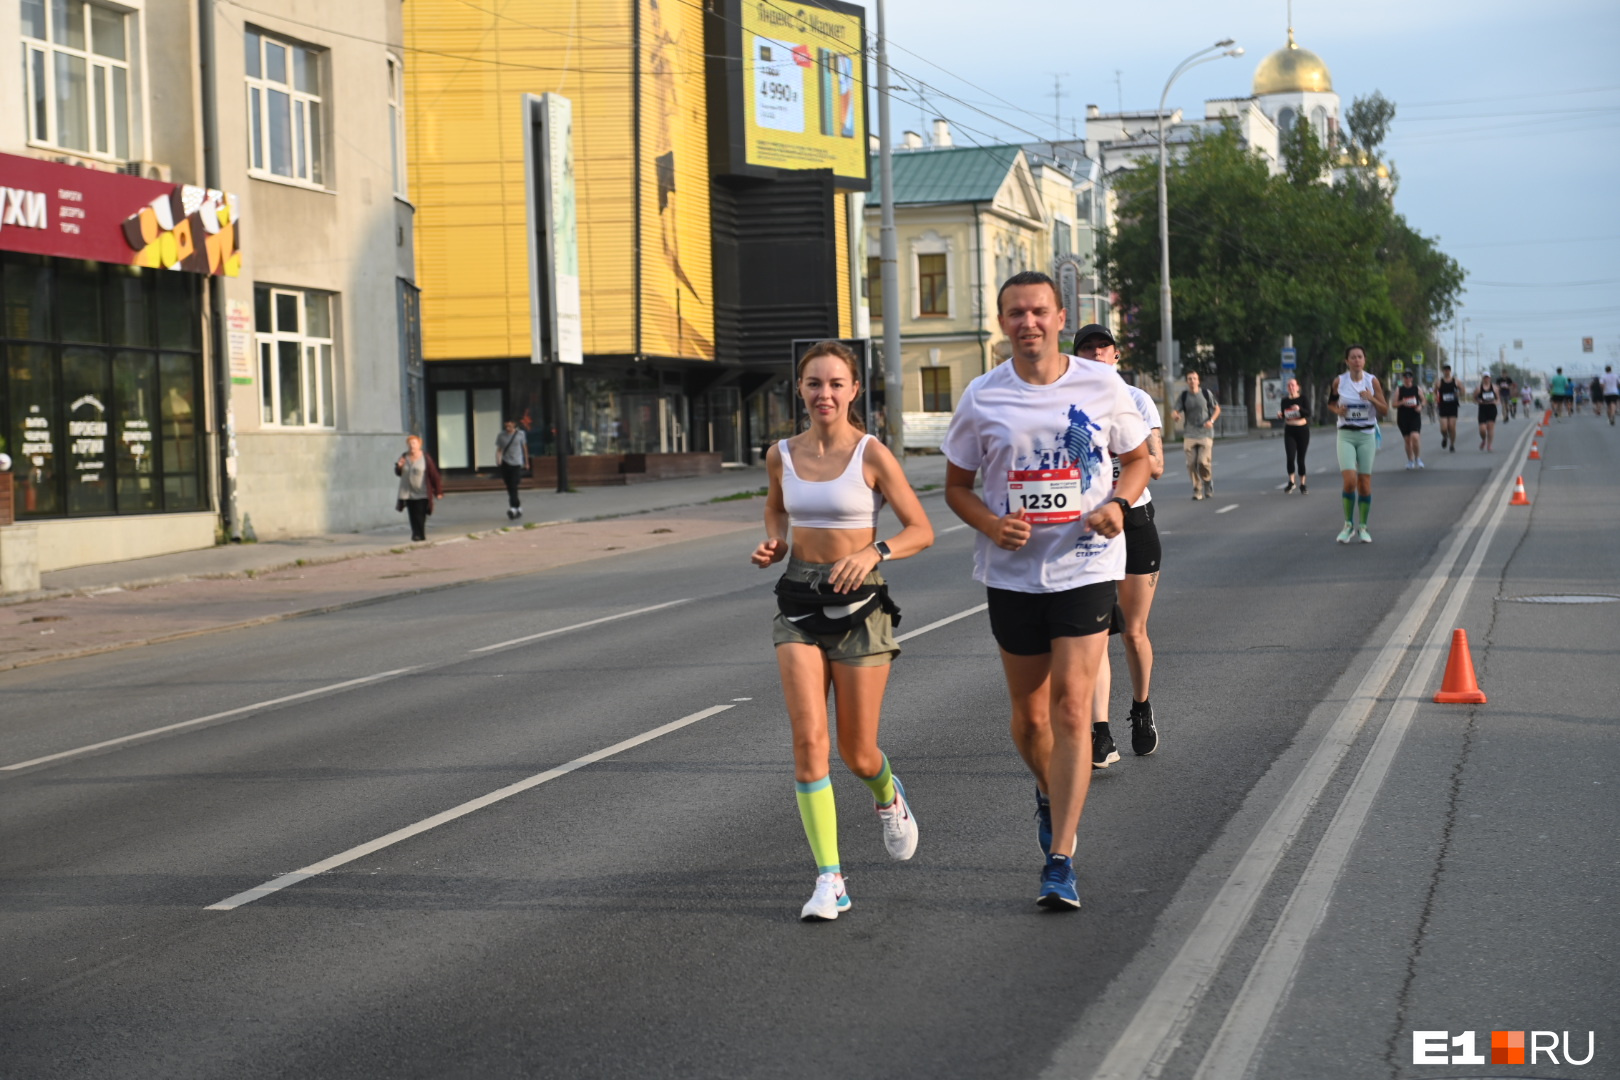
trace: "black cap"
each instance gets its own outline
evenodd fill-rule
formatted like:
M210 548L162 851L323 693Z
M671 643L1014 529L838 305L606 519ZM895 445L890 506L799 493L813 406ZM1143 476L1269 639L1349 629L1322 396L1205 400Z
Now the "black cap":
M1089 337L1101 336L1107 339L1108 344L1117 345L1114 336L1108 328L1100 324L1092 323L1081 327L1074 337L1075 348Z

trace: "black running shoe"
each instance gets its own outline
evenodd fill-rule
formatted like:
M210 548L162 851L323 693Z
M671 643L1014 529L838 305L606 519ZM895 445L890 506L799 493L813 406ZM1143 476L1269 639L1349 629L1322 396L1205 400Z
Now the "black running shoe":
M1104 769L1121 759L1111 735L1108 722L1093 724L1093 769Z
M1150 702L1132 702L1130 715L1131 733L1131 742L1134 753L1138 756L1148 756L1156 751L1159 739Z

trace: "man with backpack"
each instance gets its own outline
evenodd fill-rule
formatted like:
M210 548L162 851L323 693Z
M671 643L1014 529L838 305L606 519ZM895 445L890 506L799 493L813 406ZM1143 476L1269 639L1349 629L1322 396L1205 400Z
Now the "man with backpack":
M1193 488L1193 501L1213 495L1213 447L1214 425L1221 412L1221 407L1209 390L1201 389L1199 373L1189 372L1186 376L1187 388L1179 395L1176 408L1172 410L1174 419L1184 425L1183 441L1186 464Z

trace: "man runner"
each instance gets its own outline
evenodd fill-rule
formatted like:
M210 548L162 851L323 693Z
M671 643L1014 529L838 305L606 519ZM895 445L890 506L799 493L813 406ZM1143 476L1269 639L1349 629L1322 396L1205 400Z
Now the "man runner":
M1122 635L1133 694L1129 717L1133 753L1140 757L1155 753L1159 741L1149 696L1154 652L1146 629L1161 566L1162 552L1150 490L1145 488L1126 515L1123 533L1126 549L1125 576L1118 585L1118 602L1123 624L1112 629ZM1111 666L1105 659L1098 672L1093 719L1093 768L1105 768L1119 758L1107 721L1111 684ZM1149 431L1147 442L1151 481L1163 475L1162 418L1151 396L1136 387L1127 385L1127 391ZM1083 359L1105 363L1117 369L1119 358L1116 340L1105 326L1091 323L1077 331L1075 353ZM1115 483L1123 469L1119 458L1114 459Z
M1442 377L1436 384L1437 404L1442 449L1456 450L1456 425L1462 393L1461 387L1453 377L1451 365L1442 365Z
M1570 379L1563 374L1563 369L1559 367L1549 383L1549 390L1554 418L1559 420L1567 409L1572 409L1572 389Z
M1062 354L1058 340L1066 317L1051 277L1031 270L1010 277L998 293L998 324L1012 345L1012 359L973 380L963 392L942 446L947 461L946 500L955 514L977 530L974 578L987 586L991 629L998 643L1011 701L1013 741L1036 780L1038 836L1046 856L1037 904L1054 910L1079 908L1073 863L1077 829L1090 781L1090 718L1097 668L1102 664L1119 581L1125 573L1124 514L1147 485L1150 469L1146 427L1115 370ZM1123 464L1118 484L1110 484L1111 458L1117 456ZM983 469L983 498L974 491L975 476Z
M1620 376L1613 371L1612 365L1605 365L1604 372L1599 377L1608 420L1611 426L1615 426L1617 406L1620 406Z

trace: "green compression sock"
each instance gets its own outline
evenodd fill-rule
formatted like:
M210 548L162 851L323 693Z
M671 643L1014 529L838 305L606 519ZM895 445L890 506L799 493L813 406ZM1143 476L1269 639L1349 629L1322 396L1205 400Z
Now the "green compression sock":
M1342 497L1344 509L1344 519L1347 524L1353 523L1355 515L1356 492L1343 492Z
M1365 493L1360 496L1360 523L1363 528L1367 525L1370 509L1370 505L1372 497L1370 493Z
M883 808L892 804L896 796L890 764L885 753L883 757L883 767L875 777L859 777L862 781L873 793L876 803Z
M820 873L841 873L837 841L836 805L829 775L809 783L795 782L798 805L804 829Z

